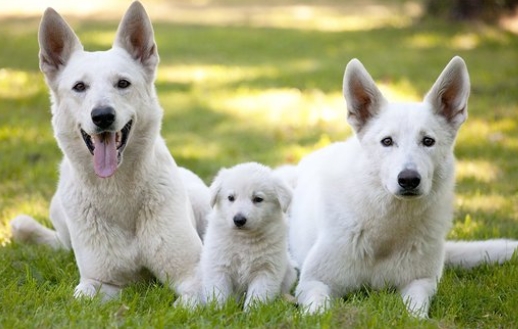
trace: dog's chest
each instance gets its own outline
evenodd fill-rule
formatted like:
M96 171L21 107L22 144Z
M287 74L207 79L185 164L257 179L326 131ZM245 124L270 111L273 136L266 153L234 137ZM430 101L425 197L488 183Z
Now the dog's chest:
M427 234L427 229L421 219L410 212L398 211L394 212L384 216L373 216L360 221L353 233L353 240L357 245L357 250L361 250L364 256L376 262L400 256L404 254L408 255L420 252Z
M231 275L235 288L240 291L246 290L250 282L260 273L275 273L279 271L275 268L283 264L281 251L276 246L276 241L267 242L264 238L248 237L234 237L235 246L227 254L227 270Z

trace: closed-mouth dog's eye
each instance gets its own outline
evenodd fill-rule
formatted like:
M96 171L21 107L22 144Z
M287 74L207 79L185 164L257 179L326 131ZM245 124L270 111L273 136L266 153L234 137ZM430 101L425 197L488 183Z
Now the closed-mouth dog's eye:
M422 141L423 145L427 147L430 147L434 145L435 144L435 140L432 138L428 137L424 137Z
M122 79L117 82L117 88L121 89L125 89L129 87L131 84L130 82L124 79Z
M264 199L262 197L256 196L255 197L254 196L252 200L253 202L254 203L261 203Z
M234 195L230 195L226 198L231 202L234 202L235 200L235 199Z
M381 140L381 144L385 147L389 147L393 145L393 141L391 137L387 137Z
M72 89L77 92L82 92L86 91L87 87L86 86L83 82L79 82L75 84Z

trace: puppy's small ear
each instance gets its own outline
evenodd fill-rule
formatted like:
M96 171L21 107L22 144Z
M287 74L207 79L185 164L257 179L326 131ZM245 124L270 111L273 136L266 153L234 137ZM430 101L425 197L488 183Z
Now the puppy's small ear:
M467 104L470 92L470 81L468 71L464 60L460 57L456 55L448 64L442 72L424 99L424 100L432 105L434 110L437 114L442 115L452 126L456 131L460 126L467 118Z
M216 176L213 181L210 187L210 204L212 208L214 207L218 200L221 192L222 186L222 176L223 176L226 169L221 169Z
M70 58L72 53L83 48L78 38L72 29L58 13L53 8L47 8L43 15L39 28L38 39L40 48L39 55L39 63L40 69L49 81L53 81L61 68L67 63Z
M275 188L279 202L281 206L283 212L286 212L291 204L292 198L293 193L291 188L282 180L276 177L275 180Z
M140 62L150 75L154 78L154 74L159 61L156 43L155 44L153 28L150 20L142 4L135 0L130 6L119 25L114 43L114 46L124 48L136 61Z
M360 61L356 59L352 59L348 64L345 70L343 84L343 94L347 102L348 114L348 121L356 133L360 133L370 119L377 115L382 106L387 102L377 87L374 81Z

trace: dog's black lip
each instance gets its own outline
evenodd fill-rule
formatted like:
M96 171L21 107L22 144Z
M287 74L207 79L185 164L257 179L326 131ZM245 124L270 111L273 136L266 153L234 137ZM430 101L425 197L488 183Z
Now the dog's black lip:
M404 198L413 198L420 197L421 195L421 193L417 190L402 190L398 195Z
M120 134L120 144L117 148L117 149L120 153L124 148L126 145L132 126L133 120L131 120L121 129ZM88 149L92 155L94 154L95 146L92 140L92 137L85 131L81 128L80 127L81 134L86 145Z
M132 127L132 124L133 120L131 120L122 128L121 133L121 140L120 144L117 148L118 150L122 150L126 145L128 137Z
M83 129L80 129L83 139L88 149L93 156L94 152L93 154L95 147L96 146L94 146L90 135L86 133Z

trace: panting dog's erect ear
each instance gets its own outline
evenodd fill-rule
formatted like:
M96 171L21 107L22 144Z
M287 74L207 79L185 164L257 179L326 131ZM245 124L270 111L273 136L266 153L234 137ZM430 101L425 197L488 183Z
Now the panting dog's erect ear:
M68 62L72 53L83 48L78 38L74 32L59 14L53 8L47 8L43 15L39 28L38 39L40 48L39 57L39 63L40 69L45 75L48 80L52 81L61 68Z
M470 91L470 81L468 71L464 61L461 57L455 56L448 64L438 78L424 99L424 101L430 103L433 107L435 112L445 117L450 124L457 130L467 118L467 104Z
M377 87L374 81L360 61L356 59L352 59L348 64L345 70L343 84L343 94L347 102L348 114L348 121L356 133L360 133L365 125L372 117L376 116L382 106L387 102Z
M159 60L156 43L155 42L153 29L149 18L144 8L140 2L136 1L131 4L119 25L114 43L114 47L120 47L126 50L133 58L141 63L145 67L149 74L153 76Z

